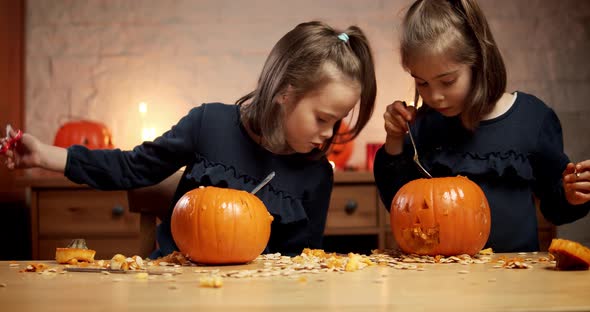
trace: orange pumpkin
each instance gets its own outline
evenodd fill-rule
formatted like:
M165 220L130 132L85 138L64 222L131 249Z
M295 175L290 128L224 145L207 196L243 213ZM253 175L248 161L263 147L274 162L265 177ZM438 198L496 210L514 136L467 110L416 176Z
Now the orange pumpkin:
M112 136L109 130L104 124L97 122L85 120L66 122L58 131L54 141L54 145L57 146L66 148L72 145L83 145L90 149L110 149L114 148L112 141Z
M354 145L353 140L350 140L351 136L350 134L343 134L350 130L345 122L341 122L338 132L338 134L342 134L336 136L332 145L328 153L328 159L333 162L335 167L339 169L345 169L346 165L352 154Z
M245 191L208 186L195 189L188 192L179 199L174 208L171 221L171 231L176 245L183 254L188 254L192 261L205 264L236 264L249 262L261 254L268 242L273 218L259 198Z
M489 206L485 195L478 185L465 177L450 177L414 180L403 186L397 193L393 199L390 212L391 228L395 239L402 251L409 254L430 255L442 255L447 256L463 254L474 255L482 249L487 241L491 226L491 219Z

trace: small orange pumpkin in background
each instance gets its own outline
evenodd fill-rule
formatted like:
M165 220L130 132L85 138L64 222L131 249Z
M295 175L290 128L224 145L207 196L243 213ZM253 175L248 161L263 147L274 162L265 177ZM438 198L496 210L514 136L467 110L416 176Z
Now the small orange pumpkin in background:
M171 230L175 243L183 254L188 254L192 261L204 264L236 264L245 263L253 260L262 253L266 246L270 237L270 231L273 218L267 210L264 204L258 197L245 191L208 186L195 189L188 192L179 199L174 208L171 221Z
M352 134L345 134L350 130L345 122L341 122L338 133L342 135L336 135L327 156L329 160L333 162L335 167L339 169L344 169L346 166L352 154L354 146L353 140L350 140Z
M486 196L478 185L465 177L450 177L414 180L404 185L396 194L392 202L390 213L391 227L395 239L402 251L409 254L428 255L442 255L447 256L463 254L473 255L479 252L484 246L489 236L491 225L490 210Z
M61 126L56 135L54 141L54 145L57 146L66 148L72 145L83 145L90 149L110 149L114 148L112 140L112 136L108 128L103 124L98 122L86 120L81 120L75 121L68 122Z

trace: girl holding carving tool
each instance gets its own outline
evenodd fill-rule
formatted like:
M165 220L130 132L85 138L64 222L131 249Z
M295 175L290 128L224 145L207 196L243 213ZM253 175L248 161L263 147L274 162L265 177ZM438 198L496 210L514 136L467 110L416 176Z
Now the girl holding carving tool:
M265 252L289 254L299 254L304 247L321 248L323 235L333 180L333 171L325 155L336 137L335 133L344 117L357 106L358 114L357 122L351 129L351 136L356 137L366 124L372 114L376 92L376 85L373 61L367 38L356 25L340 32L321 22L309 22L298 25L279 40L270 53L260 75L256 89L239 99L235 105L215 103L202 105L193 109L174 126L152 142L145 142L130 151L112 150L89 150L82 146L74 146L64 149L44 144L30 134L24 134L17 148L8 150L6 162L9 168L41 167L61 172L72 181L103 190L128 189L157 184L184 166L185 170L174 196L168 216L158 227L157 238L160 248L151 258L168 254L177 249L170 231L170 217L175 203L186 192L200 186L218 186L250 191L271 171L277 172L275 178L257 193L274 218L270 239Z
M410 130L417 146L420 163L435 177L463 175L475 182L483 189L491 208L491 232L486 246L498 252L533 251L538 249L536 209L533 194L540 200L540 209L546 219L557 225L572 222L585 216L590 209L590 159L573 164L564 153L560 121L554 111L535 96L521 92L506 93L506 72L503 61L485 17L475 0L417 0L408 10L403 21L400 45L402 64L414 79L416 88L415 104L422 100L423 105L417 110L397 101L387 107L385 114L386 142L375 157L374 174L382 201L388 209L396 192L408 181L423 177L412 160L414 152L407 135Z

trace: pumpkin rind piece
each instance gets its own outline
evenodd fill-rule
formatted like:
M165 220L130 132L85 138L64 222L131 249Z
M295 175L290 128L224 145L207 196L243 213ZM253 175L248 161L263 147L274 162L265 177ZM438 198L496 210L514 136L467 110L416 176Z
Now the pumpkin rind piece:
M553 239L548 250L550 254L552 254L556 260L556 269L561 270L588 270L590 266L590 249L577 242L564 239Z

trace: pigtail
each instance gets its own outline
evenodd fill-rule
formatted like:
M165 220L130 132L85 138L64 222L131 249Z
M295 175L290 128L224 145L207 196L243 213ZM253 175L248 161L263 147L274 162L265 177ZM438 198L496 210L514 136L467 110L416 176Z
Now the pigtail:
M353 80L361 85L361 101L359 117L355 125L346 135L356 137L368 122L373 111L376 94L376 83L372 56L367 39L361 30L357 26L350 27L344 32L337 32L327 24L317 21L313 21L299 24L279 40L272 49L264 65L255 90L235 101L240 107L240 117L249 130L261 137L262 144L269 150L279 152L290 151L284 134L282 123L287 113L285 106L277 103L277 97L288 91L293 104L310 92L317 89L332 78L332 74L323 65L331 62L344 76ZM320 150L323 154L327 152L334 139L334 135L330 139L326 140ZM340 121L333 126L336 134L340 125Z
M361 103L360 107L366 107L369 109L360 109L358 118L356 124L350 129L351 139L355 138L366 125L371 117L372 116L377 89L374 64L373 59L372 52L369 45L368 40L360 28L356 26L350 26L345 32L349 37L347 43L358 59L361 66L361 71L362 77L360 82L362 87L360 99Z

